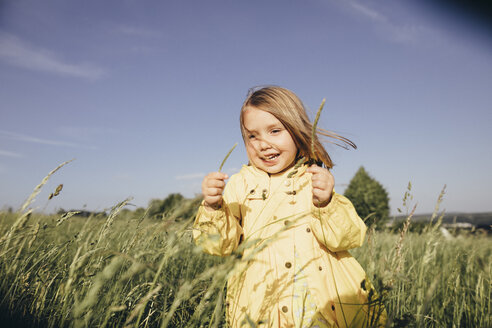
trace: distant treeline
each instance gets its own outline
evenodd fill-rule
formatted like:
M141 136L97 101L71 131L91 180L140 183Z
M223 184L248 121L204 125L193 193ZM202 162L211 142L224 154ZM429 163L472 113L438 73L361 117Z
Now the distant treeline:
M185 197L179 193L173 193L162 199L154 199L150 200L147 208L139 207L134 209L128 208L122 209L122 214L134 216L158 219L172 219L176 221L190 218L196 215L196 212L202 200L201 195L191 199ZM61 208L56 213L61 215L70 212L77 212L73 216L84 217L91 217L89 216L105 218L109 214L106 212L100 212L72 209L67 211L67 210Z
M442 219L442 223L450 224L455 223L470 223L476 227L483 226L488 226L492 225L492 212L486 212L482 213L445 213ZM411 221L418 222L424 221L425 222L429 221L432 216L431 214L419 214L413 216ZM407 216L401 215L394 218L396 222L405 220Z
M492 212L485 212L483 213L447 213L442 216L441 226L449 230L471 230L472 232L479 231L490 233L492 232ZM421 232L431 222L432 214L420 214L416 215L413 215L411 219L410 230L414 232ZM402 227L407 217L408 216L401 215L394 218L394 219L389 225L392 230L397 230ZM434 225L440 217L438 214L433 220Z

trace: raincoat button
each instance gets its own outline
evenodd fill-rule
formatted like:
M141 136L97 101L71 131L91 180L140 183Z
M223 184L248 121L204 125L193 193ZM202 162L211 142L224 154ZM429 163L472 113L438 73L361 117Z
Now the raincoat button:
M322 267L320 265L319 267L319 271L322 271Z
M312 230L308 227L306 230L306 232L310 233L311 231Z
M289 187L291 183L290 180L286 180L284 183L284 185L288 187L288 185Z
M286 226L290 224L290 221L289 220L285 220L284 222L284 226L285 224Z
M287 306L283 306L282 309L282 310L284 313L288 312L288 307Z
M285 265L286 268L291 268L292 264L290 262L286 262Z

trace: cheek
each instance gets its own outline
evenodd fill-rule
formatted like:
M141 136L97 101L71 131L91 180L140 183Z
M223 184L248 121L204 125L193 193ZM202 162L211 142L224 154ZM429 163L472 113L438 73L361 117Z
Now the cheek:
M250 142L246 142L246 144L245 145L248 157L251 159L251 157L255 155L256 153L256 151L253 144Z
M255 151L257 147L256 148L256 144L255 141L250 141L248 140L245 144L246 149L249 151Z

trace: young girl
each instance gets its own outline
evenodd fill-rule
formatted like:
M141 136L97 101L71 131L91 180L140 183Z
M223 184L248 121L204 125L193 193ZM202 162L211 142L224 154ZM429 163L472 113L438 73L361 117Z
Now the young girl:
M271 86L250 92L241 109L240 125L250 164L243 166L239 173L232 175L227 184L228 175L218 172L210 173L203 179L202 188L204 199L196 217L193 234L196 241L207 253L223 256L230 254L241 244L247 243L242 251L242 264L235 269L228 281L227 302L227 322L232 327L256 325L262 327L357 327L373 325L379 312L368 306L368 295L365 272L347 250L361 246L364 240L366 227L347 198L334 192L334 178L328 169L334 165L316 136L312 153L312 125L299 98L289 90ZM353 146L351 141L319 129L318 134L333 137ZM376 319L382 325L384 320L382 315Z

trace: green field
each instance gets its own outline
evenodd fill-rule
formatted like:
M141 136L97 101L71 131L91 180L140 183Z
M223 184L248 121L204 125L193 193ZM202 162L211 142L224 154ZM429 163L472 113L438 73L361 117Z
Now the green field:
M147 210L139 209L132 211L127 209L128 199L116 205L109 213L100 213L83 217L73 212L46 215L33 213L29 206L48 179L62 164L41 182L18 212L0 212L0 322L2 326L33 327L225 327L224 303L225 283L234 266L242 261L239 252L223 258L206 255L192 241L191 227L200 199L186 199L175 193L164 200L152 200ZM375 231L369 228L364 246L350 251L366 270L368 277L379 293L371 298L373 302L384 304L388 314L388 327L491 327L492 240L487 233L472 234L469 230L463 233L441 234L440 227L444 215L437 215L437 210L425 227L413 230L410 215L399 230ZM51 198L61 190L60 185Z
M239 257L218 258L203 254L192 242L190 209L197 201L183 199L180 203L177 211L167 213L160 219L148 218L145 212L123 210L125 202L115 206L109 215L84 218L75 216L49 215L0 212L0 272L3 279L0 283L2 320L18 320L30 326L46 326L181 327L224 327L224 281ZM492 239L486 236L464 235L444 238L438 230L438 220L422 233L398 233L369 231L366 244L352 252L366 270L386 307L393 326L452 327L492 327L491 306L490 302L492 270Z

